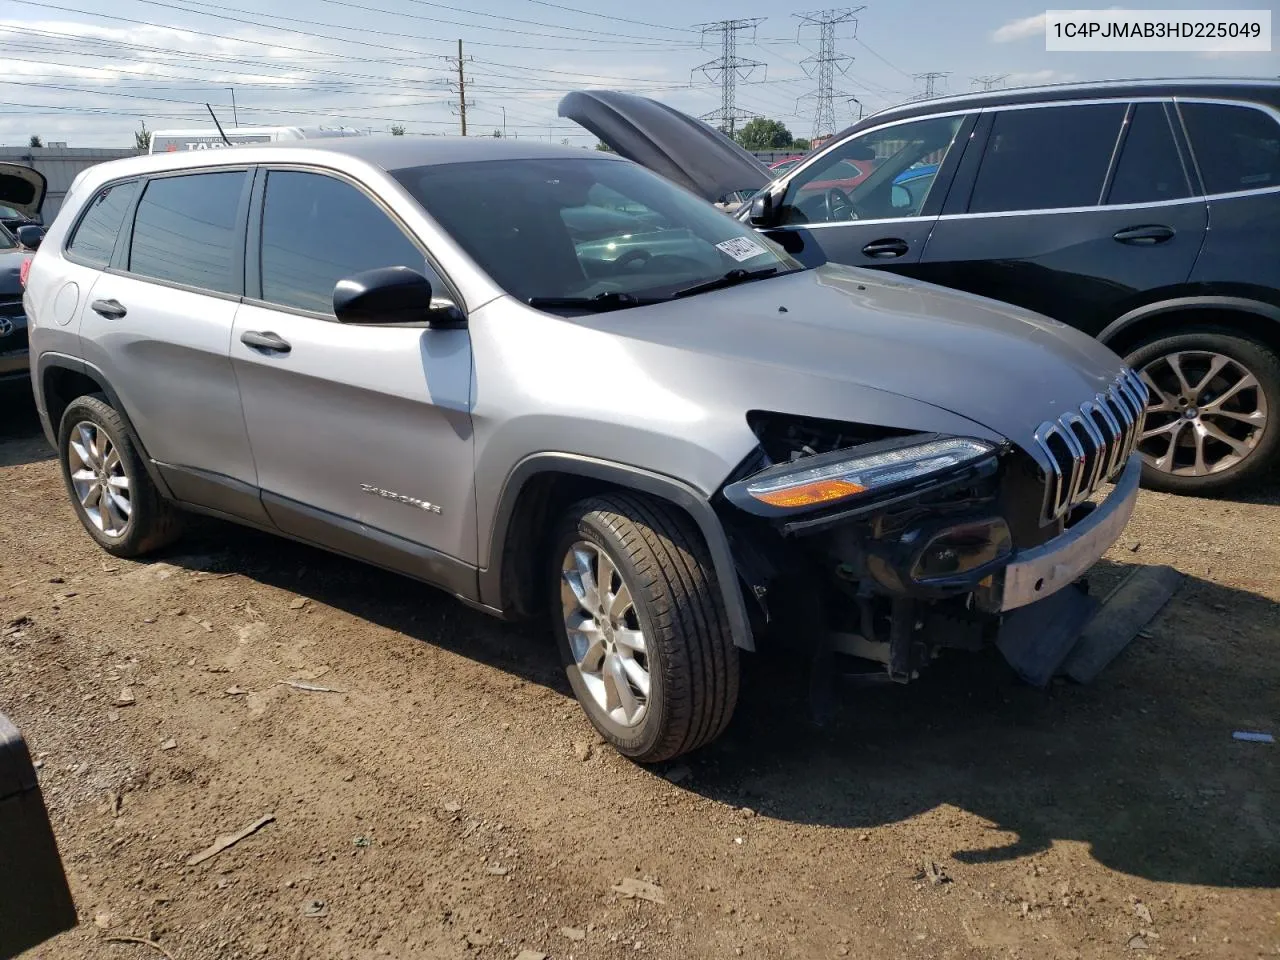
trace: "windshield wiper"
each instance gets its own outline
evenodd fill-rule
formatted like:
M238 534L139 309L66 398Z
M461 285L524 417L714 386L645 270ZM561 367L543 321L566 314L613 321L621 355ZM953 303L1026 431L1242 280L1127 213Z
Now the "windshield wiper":
M525 301L531 306L538 308L579 308L594 312L602 312L660 302L654 298L642 298L630 293L615 291L607 291L588 297L530 297Z
M779 273L777 266L748 271L743 268L736 268L719 277L677 291L671 296L675 298L684 297L733 286L758 279L762 279Z

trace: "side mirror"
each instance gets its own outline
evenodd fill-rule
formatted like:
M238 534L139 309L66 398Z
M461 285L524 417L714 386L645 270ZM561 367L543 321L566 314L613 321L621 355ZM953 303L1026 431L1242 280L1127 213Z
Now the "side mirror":
M904 187L900 185L894 184L891 190L891 206L896 210L903 209L911 206L912 197L909 191Z
M747 218L749 223L758 227L767 227L773 225L775 213L772 194L767 189L763 189L751 198L750 210Z
M34 250L39 248L45 234L44 228L40 226L31 224L27 224L20 227L16 230L15 235L19 243L28 248Z
M458 327L461 314L455 306L445 307L433 301L431 284L423 274L405 265L369 270L341 280L336 284L333 296L334 312L339 322L350 324L392 324L429 322L433 326Z

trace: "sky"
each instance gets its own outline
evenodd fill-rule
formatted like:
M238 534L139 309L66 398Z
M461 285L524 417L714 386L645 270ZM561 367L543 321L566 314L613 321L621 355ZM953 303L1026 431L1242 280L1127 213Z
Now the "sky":
M596 138L555 114L558 98L571 89L606 88L646 94L699 117L718 109L722 101L714 70L698 69L721 55L720 36L699 25L730 18L761 18L736 34L739 66L735 101L739 110L780 120L799 138L814 133L814 66L804 62L818 50L818 31L800 15L819 8L812 0L649 0L642 4L617 0L84 0L2 0L0 9L0 145L26 145L31 135L77 147L129 147L142 123L150 129L212 127L205 104L210 103L223 125L344 125L381 132L400 124L410 136L458 133L457 40L462 39L469 132L592 144ZM1001 86L1097 79L1166 76L1280 76L1280 53L1049 53L1044 50L1043 4L1018 0L869 0L853 19L836 26L836 52L844 57L835 73L837 127L922 92L925 71L947 74L933 82L939 94L972 91L978 77L997 78ZM1131 9L1241 9L1248 0L1128 3Z

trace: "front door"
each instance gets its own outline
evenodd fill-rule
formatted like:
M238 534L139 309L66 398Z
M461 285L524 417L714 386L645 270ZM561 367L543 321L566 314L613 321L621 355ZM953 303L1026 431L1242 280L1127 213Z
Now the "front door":
M767 232L804 261L827 260L843 264L905 270L920 258L937 217L959 149L973 123L972 115L954 114L907 121L875 129L849 139L838 148L790 176L780 203L777 225Z
M1186 282L1205 238L1207 215L1206 201L1195 195L1163 101L1119 102L1007 108L984 118L973 147L981 147L982 132L989 130L981 157L965 161L914 274L920 278L1011 303L1040 312L1095 335L1112 320L1159 290Z
M269 169L265 174L260 217L250 220L248 297L237 313L231 350L264 503L274 522L288 533L455 588L456 561L476 563L470 400L471 354L468 331L409 326L347 325L336 321L331 303L338 280L373 268L404 265L426 272L435 290L443 290L439 277L428 267L424 251L399 223L362 188L328 173Z

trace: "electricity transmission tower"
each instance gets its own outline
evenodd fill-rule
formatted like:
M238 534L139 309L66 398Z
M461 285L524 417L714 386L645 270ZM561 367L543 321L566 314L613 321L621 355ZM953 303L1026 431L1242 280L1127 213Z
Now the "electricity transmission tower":
M973 87L979 87L984 91L988 91L1000 85L1009 75L991 75L977 76L972 78Z
M800 62L807 75L817 80L816 92L805 96L815 99L812 135L815 139L824 133L833 134L837 128L833 101L836 94L834 87L835 72L846 73L853 61L853 57L836 53L835 32L837 25L852 23L856 34L856 14L866 8L863 6L815 11L796 14L800 21L797 31L797 39L807 25L818 29L819 48L817 52ZM855 99L841 92L840 97Z
M750 111L738 110L736 106L736 83L738 79L746 79L757 67L767 67L761 62L737 57L736 48L738 34L750 30L753 38L757 27L765 18L759 17L716 21L697 25L702 31L704 45L708 34L720 33L721 47L721 57L694 68L694 72L701 70L711 82L719 82L721 89L721 107L704 115L700 119L715 122L722 131L732 137L738 120L750 119L754 115Z
M950 75L946 72L928 72L913 75L914 79L924 84L924 90L910 99L914 100L929 99L940 96L936 82Z

